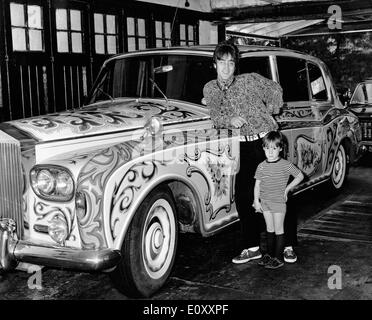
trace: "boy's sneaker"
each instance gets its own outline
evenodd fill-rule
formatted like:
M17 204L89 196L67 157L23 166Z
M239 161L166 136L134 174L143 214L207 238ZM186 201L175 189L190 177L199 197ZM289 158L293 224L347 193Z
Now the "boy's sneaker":
M275 257L276 258L272 258L266 266L265 264L265 268L272 269L276 269L282 267L284 264L284 262Z
M284 257L284 261L288 263L295 263L297 261L297 257L293 249L291 248L286 248L284 251L283 255Z
M240 254L232 259L232 262L238 264L249 262L249 261L261 258L263 256L258 248L256 251L252 251L248 249L244 249Z
M258 262L258 265L263 266L265 266L270 263L271 258L272 259L270 255L268 254L264 254L263 258Z

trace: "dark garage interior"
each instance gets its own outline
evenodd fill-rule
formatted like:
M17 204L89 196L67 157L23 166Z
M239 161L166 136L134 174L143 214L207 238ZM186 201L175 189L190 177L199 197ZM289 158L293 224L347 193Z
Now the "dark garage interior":
M359 81L372 76L371 55L372 6L370 0L308 1L291 2L275 0L255 1L168 1L171 5L163 5L164 1L114 1L87 0L75 1L51 0L0 0L0 99L1 121L13 120L81 106L104 60L113 54L147 48L212 43L232 37L237 43L280 46L312 54L322 59L329 67L338 86L352 89ZM334 12L328 13L330 6L339 7ZM206 32L214 35L206 38Z

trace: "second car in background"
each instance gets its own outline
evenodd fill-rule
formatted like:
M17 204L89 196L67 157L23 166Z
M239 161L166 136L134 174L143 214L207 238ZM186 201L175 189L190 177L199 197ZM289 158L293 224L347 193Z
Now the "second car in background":
M364 148L369 151L372 151L372 78L371 78L357 84L350 101L349 104L350 111L357 115L360 121L362 132L362 144Z

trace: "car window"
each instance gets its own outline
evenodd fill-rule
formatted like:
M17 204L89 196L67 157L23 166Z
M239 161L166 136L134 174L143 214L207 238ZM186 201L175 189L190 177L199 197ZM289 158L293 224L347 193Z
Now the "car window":
M372 103L372 83L362 83L364 84L359 84L356 88L352 97L350 104L355 104L359 103L361 104L368 103Z
M94 102L122 97L163 98L165 96L169 99L175 99L200 104L203 97L203 88L205 84L216 77L212 57L204 56L168 54L166 55L145 55L111 60L100 74L97 81L90 99L90 103Z
M327 92L324 79L323 78L322 72L318 66L314 64L309 62L308 65L309 78L312 97L313 100L328 100Z
M283 99L285 102L298 101L309 101L309 90L308 85L306 68L306 64L305 60L293 57L289 57L277 56L277 63L280 83L283 89Z
M239 72L242 73L250 73L254 72L259 74L269 79L272 79L271 71L270 66L269 57L244 57L240 59L239 66Z

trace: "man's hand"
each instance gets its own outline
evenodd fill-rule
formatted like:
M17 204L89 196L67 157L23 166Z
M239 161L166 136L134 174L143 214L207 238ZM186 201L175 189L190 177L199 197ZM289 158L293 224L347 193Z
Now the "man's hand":
M234 116L236 117L232 117L230 121L231 126L235 128L240 128L245 124L247 124L247 121L243 118L239 116Z

